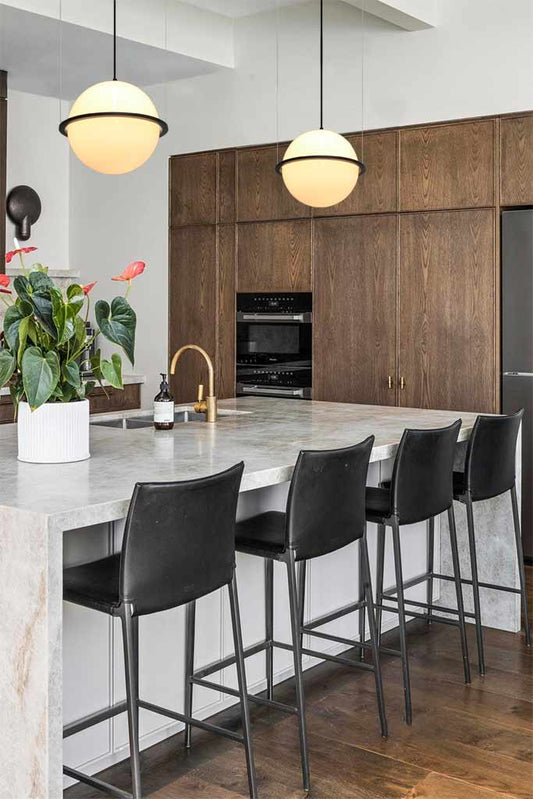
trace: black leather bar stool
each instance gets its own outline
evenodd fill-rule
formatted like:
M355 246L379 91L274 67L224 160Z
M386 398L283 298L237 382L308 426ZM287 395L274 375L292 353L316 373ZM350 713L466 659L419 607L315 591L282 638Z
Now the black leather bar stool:
M131 794L107 783L64 766L65 774L100 790L125 799L142 798L138 717L140 708L221 734L245 745L250 797L257 797L238 600L235 576L235 521L238 492L244 465L241 463L219 474L196 480L168 483L138 483L135 488L128 513L121 553L100 560L64 570L64 599L120 618L122 623L127 700L64 727L63 736L67 737L124 712L128 714L129 739L133 790ZM188 701L185 715L139 699L138 650L138 617L187 604L189 609L197 599L224 586L228 586L230 601L239 689L236 693L241 700L243 735L191 717L192 707ZM191 663L193 642L187 635L186 663Z
M485 669L482 620L479 588L492 589L521 595L525 632L526 645L531 646L531 635L527 601L523 550L517 498L515 466L517 439L524 412L522 408L517 413L507 416L478 416L468 443L463 471L453 473L454 499L465 504L466 508L472 579L462 579L462 583L472 586L477 640L479 673L483 676ZM510 491L520 582L520 588L508 587L479 581L476 549L473 506L476 502L499 496ZM450 579L444 575L434 575L439 579Z
M236 551L263 557L266 564L266 633L265 640L246 649L245 657L264 651L266 656L267 697L249 696L251 700L298 716L304 790L310 789L309 765L302 670L302 654L374 672L382 736L387 736L387 728L372 595L365 522L365 489L369 460L374 440L372 436L356 446L334 450L301 452L293 473L285 512L268 511L237 523ZM362 571L364 575L364 598L347 607L304 624L305 561L337 550L360 540ZM352 646L359 645L354 641L319 632L315 628L351 612L367 608L371 641L365 645L373 654L373 664L320 652L302 647L302 637L306 634ZM287 568L292 642L287 644L273 640L273 560L284 562ZM293 652L297 702L294 708L273 699L273 650L274 646ZM205 678L232 664L234 658L228 657L194 673L190 680L195 684L220 687ZM297 561L300 565L299 576L296 570Z
M425 614L406 609L407 605L426 609L429 617L436 621L457 626L460 630L465 682L470 683L470 671L453 501L453 467L456 444L462 421L458 420L449 427L425 430L406 429L399 444L393 468L392 480L377 487L368 487L366 491L366 519L378 525L378 539L376 600L378 639L381 635L381 618L383 610L397 613L399 618L400 650L382 648L387 654L401 654L405 699L405 713L407 725L412 723L411 693L406 635L406 616L425 619ZM444 512L448 514L453 567L458 609L434 606L429 588L432 584L433 572L434 518ZM428 568L425 574L404 582L401 555L400 526L428 520ZM383 591L386 525L392 528L396 586ZM428 594L426 603L404 599L404 590L424 581L428 581ZM441 611L457 615L457 619L430 615L434 607ZM395 602L395 605L386 605L384 601Z

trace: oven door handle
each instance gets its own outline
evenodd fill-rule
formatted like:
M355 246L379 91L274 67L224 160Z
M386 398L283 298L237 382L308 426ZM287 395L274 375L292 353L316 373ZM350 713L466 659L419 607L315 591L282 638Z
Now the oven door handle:
M284 388L272 388L249 385L240 385L239 390L243 393L263 394L267 395L276 394L282 394L288 396L297 396L304 397L304 389L300 388L296 389Z
M237 312L237 321L252 321L275 322L285 323L288 322L312 322L312 312L304 312L296 314L270 313L257 313Z

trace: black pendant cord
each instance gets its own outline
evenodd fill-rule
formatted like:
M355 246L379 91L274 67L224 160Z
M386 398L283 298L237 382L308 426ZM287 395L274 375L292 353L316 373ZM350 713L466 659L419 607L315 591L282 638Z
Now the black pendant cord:
M115 81L117 80L116 73L116 60L117 62L116 55L116 0L113 0L113 80Z
M320 0L320 129L323 130L323 59L323 0Z

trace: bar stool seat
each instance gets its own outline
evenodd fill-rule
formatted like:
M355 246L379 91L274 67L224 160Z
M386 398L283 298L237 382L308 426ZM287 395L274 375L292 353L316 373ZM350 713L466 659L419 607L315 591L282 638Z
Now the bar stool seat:
M366 487L366 508L367 520L379 524L385 519L390 517L392 513L392 505L390 487L390 480L387 484L383 483L381 487Z
M116 554L96 561L65 569L63 573L63 592L64 600L112 615L118 615L121 603L120 596L120 570L121 554Z
M241 552L259 556L277 559L283 555L286 550L286 516L285 512L268 511L236 523L236 549Z

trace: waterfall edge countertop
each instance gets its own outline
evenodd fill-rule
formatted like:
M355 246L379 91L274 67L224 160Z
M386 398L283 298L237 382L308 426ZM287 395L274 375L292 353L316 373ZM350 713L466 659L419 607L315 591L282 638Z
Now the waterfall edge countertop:
M222 414L214 425L199 421L176 424L172 431L155 431L152 427L125 430L101 427L91 424L91 459L77 463L48 465L17 462L17 437L15 424L0 427L0 507L42 514L63 530L124 517L135 482L185 480L216 473L241 460L246 463L241 490L246 491L289 480L300 449L323 449L350 446L373 434L376 438L371 460L378 461L393 457L405 427L424 428L446 426L459 417L463 420L460 441L468 438L477 414L378 406L250 397L220 401L219 408Z

